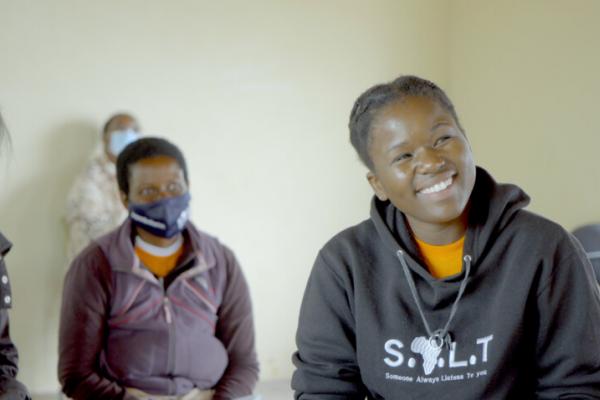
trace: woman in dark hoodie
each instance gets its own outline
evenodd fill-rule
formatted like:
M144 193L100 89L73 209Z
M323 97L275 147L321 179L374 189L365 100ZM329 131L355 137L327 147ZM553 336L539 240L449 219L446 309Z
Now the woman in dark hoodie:
M334 236L319 252L304 295L297 335L298 350L293 357L296 369L292 384L297 399L555 399L559 398L600 399L600 296L590 265L578 243L561 226L525 210L530 198L515 185L497 183L484 169L475 166L472 151L453 106L443 91L432 82L413 76L402 76L390 83L374 86L358 97L350 117L351 142L369 170L367 178L375 193L371 206L371 218Z
M18 353L16 348L10 337L9 330L9 322L8 311L11 307L12 303L11 290L6 267L4 262L4 258L11 248L11 243L0 232L0 400L4 399L9 400L30 399L29 395L23 384L16 380L18 369ZM0 148L2 147L3 141L9 141L8 132L0 114Z

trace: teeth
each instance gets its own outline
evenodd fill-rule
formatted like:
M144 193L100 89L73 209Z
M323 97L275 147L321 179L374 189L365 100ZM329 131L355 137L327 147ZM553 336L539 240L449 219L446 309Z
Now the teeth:
M442 182L435 184L435 185L422 190L420 192L424 194L429 194L439 192L445 189L449 186L450 186L452 182L452 178L448 178L448 179Z

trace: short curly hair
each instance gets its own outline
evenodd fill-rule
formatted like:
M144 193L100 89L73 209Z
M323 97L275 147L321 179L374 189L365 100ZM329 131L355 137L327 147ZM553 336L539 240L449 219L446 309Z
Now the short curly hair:
M431 81L412 75L403 75L388 83L375 85L359 96L355 102L351 112L349 122L350 140L361 160L370 170L374 167L369 154L369 148L371 141L371 126L378 111L392 102L401 100L407 97L426 97L435 100L453 116L460 130L464 132L452 103L443 90Z
M183 172L186 183L189 183L187 166L184 156L178 147L165 139L156 137L144 137L129 144L119 155L116 162L116 166L117 180L120 191L128 195L129 191L130 169L132 165L142 160L161 156L173 158L177 163Z

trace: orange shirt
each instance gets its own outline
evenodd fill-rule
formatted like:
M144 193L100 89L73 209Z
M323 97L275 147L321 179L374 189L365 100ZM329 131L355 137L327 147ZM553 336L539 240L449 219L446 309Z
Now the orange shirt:
M462 271L462 264L463 246L465 237L464 236L457 241L446 245L432 245L415 238L419 249L425 261L431 275L438 279L444 278L458 274Z
M169 274L176 266L179 258L183 251L183 240L177 242L169 249L161 249L144 242L140 237L136 237L135 247L135 251L142 264L155 275L160 278L162 278Z

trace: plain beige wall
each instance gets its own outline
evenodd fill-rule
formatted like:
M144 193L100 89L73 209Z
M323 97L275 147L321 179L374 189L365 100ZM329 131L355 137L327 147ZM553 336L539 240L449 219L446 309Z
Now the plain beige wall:
M473 146L476 160L493 172L497 179L519 183L532 197L531 209L551 218L571 229L580 224L600 221L600 42L600 0L504 0L500 1L452 0L451 14L449 88L457 110Z
M440 0L337 1L148 1L22 1L0 0L0 105L11 130L14 144L10 161L1 163L0 226L16 245L7 259L13 284L15 307L11 313L12 333L21 353L21 378L35 393L56 390L58 305L65 264L62 218L66 192L97 139L99 126L112 111L125 109L136 113L148 133L166 135L183 148L190 165L193 217L198 226L218 236L235 250L250 283L255 306L259 353L264 379L289 377L298 309L308 274L318 249L337 231L368 217L369 190L361 167L348 141L346 123L354 98L370 85L403 73L418 73L444 85L448 83L449 2Z
M500 179L519 183L533 196L532 208L570 227L600 218L597 204L600 176L596 153L600 145L597 118L600 60L598 50L600 4L597 0L409 1L250 2L150 1L0 1L0 105L11 130L14 144L11 159L1 161L0 227L16 244L8 259L15 295L11 329L21 352L21 377L35 392L56 390L57 309L64 266L64 232L60 221L66 191L96 140L98 127L109 113L123 108L137 113L148 133L167 135L184 148L191 167L194 222L234 248L245 270L255 302L259 352L265 379L288 377L298 308L307 276L318 248L335 232L368 216L369 192L362 169L347 140L346 120L354 98L369 85L405 73L416 73L434 80L448 89L472 143L477 161Z

